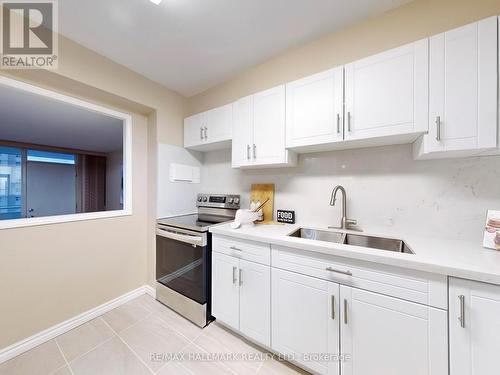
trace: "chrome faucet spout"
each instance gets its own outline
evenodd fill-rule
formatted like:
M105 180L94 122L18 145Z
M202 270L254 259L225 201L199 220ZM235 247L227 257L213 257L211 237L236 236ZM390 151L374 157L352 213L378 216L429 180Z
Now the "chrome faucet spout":
M330 206L335 206L337 199L337 195L339 191L342 193L342 216L341 223L340 227L336 227L334 228L347 229L352 229L349 227L357 225L356 220L348 219L347 216L347 197L345 188L340 185L336 185L332 191L330 202Z

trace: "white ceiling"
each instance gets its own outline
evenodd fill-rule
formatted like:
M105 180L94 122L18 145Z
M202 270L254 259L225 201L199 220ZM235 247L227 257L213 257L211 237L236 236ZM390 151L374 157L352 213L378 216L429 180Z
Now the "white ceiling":
M75 106L24 91L0 85L0 140L28 143L98 152L110 152L122 149L123 135L123 121Z
M349 25L409 2L411 0L165 0L158 6L147 0L65 0L59 2L59 29L62 34L91 49L153 80L186 96L194 95L231 78L243 70L272 58L287 49L315 39L325 34L339 30Z

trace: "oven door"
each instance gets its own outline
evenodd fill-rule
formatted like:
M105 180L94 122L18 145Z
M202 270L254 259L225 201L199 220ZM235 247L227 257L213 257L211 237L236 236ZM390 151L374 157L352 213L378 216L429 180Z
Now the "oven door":
M210 262L209 248L207 238L207 233L202 233L181 229L163 226L158 226L156 232L156 276L157 282L201 304L207 303L209 282Z

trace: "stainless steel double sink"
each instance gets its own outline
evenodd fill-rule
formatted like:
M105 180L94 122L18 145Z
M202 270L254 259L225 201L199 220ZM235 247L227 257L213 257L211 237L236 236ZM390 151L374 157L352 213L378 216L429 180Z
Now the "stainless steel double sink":
M374 236L351 233L331 231L327 230L320 230L305 228L300 228L287 236L302 238L311 240L322 241L341 244L357 246L381 250L396 252L400 253L415 254L403 240Z

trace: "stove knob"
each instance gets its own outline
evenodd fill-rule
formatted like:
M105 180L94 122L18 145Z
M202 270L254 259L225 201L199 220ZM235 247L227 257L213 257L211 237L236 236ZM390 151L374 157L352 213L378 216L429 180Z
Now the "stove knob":
M228 204L233 204L233 198L229 198L228 202L230 203Z
M207 202L208 199L205 195L203 198L203 202Z
M239 204L240 200L239 198L234 198L234 204Z
M202 202L202 198L200 195L197 200L199 201L197 202Z

